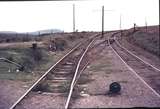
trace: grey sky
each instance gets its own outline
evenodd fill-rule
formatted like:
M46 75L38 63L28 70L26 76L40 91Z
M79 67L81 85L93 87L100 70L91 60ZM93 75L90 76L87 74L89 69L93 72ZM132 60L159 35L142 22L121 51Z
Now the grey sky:
M146 25L145 24L145 18L146 18L148 25L158 25L159 23L159 0L82 0L80 1L39 1L33 2L35 1L23 2L0 2L0 31L9 31L26 32L54 28L61 29L68 32L73 30L73 26L72 21L73 23L72 11L72 7L73 3L75 4L76 20L76 28L80 31L100 31L101 29L101 8L103 4L104 6L106 11L105 12L105 30L119 29L120 13L122 14L122 28L132 28L134 21L137 25L142 26Z

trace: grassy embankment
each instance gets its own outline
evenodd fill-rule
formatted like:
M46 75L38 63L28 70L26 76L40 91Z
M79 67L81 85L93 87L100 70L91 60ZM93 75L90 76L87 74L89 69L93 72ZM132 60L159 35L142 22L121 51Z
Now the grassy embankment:
M159 32L159 26L150 26L152 27L148 27L146 32L146 28L144 27L140 27L138 30L140 31L137 31L130 35L129 36L128 40L129 42L134 44L144 49L145 50L158 56L160 56L160 47Z

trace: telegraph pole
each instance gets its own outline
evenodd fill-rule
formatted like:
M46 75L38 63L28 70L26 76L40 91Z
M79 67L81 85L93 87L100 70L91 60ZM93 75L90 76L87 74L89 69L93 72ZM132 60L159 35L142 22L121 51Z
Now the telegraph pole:
M102 11L102 35L101 38L103 38L104 35L104 11L114 11L114 10L104 10L104 6L102 6L102 10L100 10L100 11ZM99 11L99 10L98 10Z
M120 26L119 24L120 28L121 36L122 38L122 34L121 25L122 20L121 22L122 18L121 20L121 13L120 16Z
M147 21L145 17L145 21L146 31L147 33Z
M119 24L120 27L120 31L121 29L121 13L120 16L120 26Z
M136 23L134 23L134 31L133 32L137 31L136 30Z
M102 39L104 35L104 6L102 6Z
M75 32L75 5L73 3L73 32Z

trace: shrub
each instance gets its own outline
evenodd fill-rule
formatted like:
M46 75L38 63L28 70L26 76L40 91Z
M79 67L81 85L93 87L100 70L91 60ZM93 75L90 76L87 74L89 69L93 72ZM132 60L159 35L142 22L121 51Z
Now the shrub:
M36 87L31 90L33 91L37 91L35 92L39 91L46 92L50 91L49 88L49 86L47 82L42 82L40 83L36 86Z
M62 39L58 38L56 38L55 41L56 50L58 50L63 51L67 45L66 41Z

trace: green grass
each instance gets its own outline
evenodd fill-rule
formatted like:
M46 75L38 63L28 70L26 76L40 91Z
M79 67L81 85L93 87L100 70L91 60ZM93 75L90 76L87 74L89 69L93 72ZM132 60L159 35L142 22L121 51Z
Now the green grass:
M38 77L43 74L66 53L69 49L67 49L64 51L59 51L54 54L53 53L49 53L47 49L41 47L37 49L40 50L42 55L42 59L38 62L34 61L33 56L31 54L31 48L26 48L26 47L24 48L0 48L0 57L9 58L7 57L12 57L14 62L18 63L25 66L25 70L22 72L16 72L16 70L18 67L12 64L2 61L0 61L0 79L12 80L29 81L36 79ZM8 72L9 68L11 71L12 72Z
M16 66L9 63L4 62L0 61L0 79L11 80L15 80L26 81L30 83L34 81L41 75L43 74L55 63L65 54L72 48L82 39L77 39L74 41L68 41L67 39L68 47L63 51L58 51L54 53L50 53L47 48L48 41L45 46L45 44L42 45L44 46L38 45L38 50L41 52L42 58L39 62L34 61L33 54L31 53L32 51L31 46L26 45L20 46L13 46L3 47L5 48L0 47L0 57L8 58L12 57L14 62L18 63L25 66L25 70L22 72L16 72L17 67ZM9 68L11 71L12 72L8 72ZM45 39L44 43L46 41ZM51 37L47 37L49 38ZM49 40L51 39L47 39Z
M24 66L25 68L26 69L22 72L16 72L16 70L18 67L12 64L6 62L0 61L0 79L18 80L28 81L33 79L34 76L33 75L31 72L36 72L37 70L41 72L42 73L48 69L50 63L48 63L50 60L53 65L53 61L50 59L54 60L53 55L49 55L47 50L44 48L38 48L38 50L40 50L42 55L42 59L41 60L37 62L33 59L31 48L1 48L0 51L0 57L9 58L7 57L12 57L15 62L20 64ZM9 68L12 71L8 72Z

